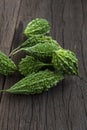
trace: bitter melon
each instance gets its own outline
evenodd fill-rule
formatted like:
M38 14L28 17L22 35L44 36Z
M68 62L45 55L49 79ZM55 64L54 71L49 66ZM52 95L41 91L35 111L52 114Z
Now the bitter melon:
M41 43L37 44L36 45L31 47L29 47L20 49L26 52L26 53L33 56L38 59L42 61L48 61L46 60L50 61L52 56L52 53L56 50L60 49L60 48L57 44L51 43L46 43L42 44Z
M24 78L15 84L10 88L6 90L1 90L9 93L18 94L28 94L26 95L31 94L36 94L36 93L38 94L44 92L42 91L47 91L54 86L60 81L64 79L64 76L61 74L55 74L54 72L47 70L43 71L39 71L38 73L33 73Z
M42 69L40 68L52 66L52 64L49 64L41 62L33 57L32 56L28 56L28 55L24 58L22 58L21 62L19 64L19 71L22 75L26 76L34 72L38 72L40 70Z
M53 55L52 62L55 68L59 71L65 74L78 75L78 60L73 52L69 51L70 50L61 49L59 50L54 52Z
M20 48L30 47L39 43L43 43L41 44L46 43L53 43L58 45L59 46L60 46L56 40L52 39L53 38L49 36L39 35L32 35L34 36L30 36L25 42L20 45Z
M17 69L15 63L9 58L8 57L8 56L4 54L4 53L0 51L0 74L7 75L12 73Z
M49 22L45 19L39 18L37 18L35 19L28 23L28 24L24 31L24 34L28 37L32 35L38 35L39 34L44 35L50 32L50 26Z
M53 39L51 38L53 37L41 35L34 35L32 36L31 36L23 43L18 47L11 52L10 55L14 55L15 54L21 50L21 48L31 47L37 44L42 43L42 44L45 43L51 43L58 44L56 45L60 47L59 43L55 40Z

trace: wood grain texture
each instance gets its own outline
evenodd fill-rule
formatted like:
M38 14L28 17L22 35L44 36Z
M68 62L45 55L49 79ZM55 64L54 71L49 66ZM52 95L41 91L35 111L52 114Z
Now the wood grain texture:
M51 34L64 48L72 50L76 49L76 54L79 60L79 70L82 77L87 80L87 43L87 0L30 0L14 0L16 1L8 0L0 0L0 49L8 55L10 51L14 48L16 48L19 44L25 40L25 38L23 35L23 30L29 21L37 17L47 18L50 22L52 27L51 30ZM0 130L87 130L87 83L81 79L73 76L66 79L55 87L50 90L39 95L30 96L18 95L13 95L1 93L0 98ZM17 72L13 76L7 77L0 76L0 89L8 88L18 81L22 78ZM20 58L25 54L19 54L16 56L11 58L18 64Z

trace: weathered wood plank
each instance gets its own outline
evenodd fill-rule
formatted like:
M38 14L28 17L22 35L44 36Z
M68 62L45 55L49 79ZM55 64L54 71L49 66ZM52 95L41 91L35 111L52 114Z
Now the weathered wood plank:
M86 49L87 47L87 45L82 41L82 37L84 18L85 18L83 14L83 7L85 10L85 7L83 5L84 2L86 5L86 1L80 1L76 0L78 1L70 1L70 6L67 6L68 4L68 2L67 2L66 7L64 12L65 12L64 17L65 24L64 33L64 44L65 48L71 48L69 49L74 50L75 45L76 46L76 50L77 56L79 60L79 65L80 75L84 76L84 69L83 62L84 58L82 52L83 54L82 46L86 45ZM67 109L66 113L68 114L68 120L69 128L79 130L86 130L87 124L86 122L87 118L85 111L84 100L82 95L84 95L84 94L81 90L83 87L82 83L84 83L78 79L73 77L73 79L71 81L70 85L68 84L68 87L71 89L68 89L70 92L67 91L65 94L65 91L66 87L64 87L63 93L64 91L65 102L64 100ZM67 81L66 79L63 86L66 86L67 86ZM70 17L67 20L67 16ZM65 14L67 14L68 15L66 16ZM85 86L87 86L86 83ZM68 8L69 7L71 8Z
M14 35L16 23L17 19L20 6L20 0L19 1L15 1L13 2L10 0L0 0L0 50L1 50L6 54L8 55L10 51L11 46ZM0 81L1 79L0 85L0 89L4 88L5 80L6 78L0 75Z
M20 130L29 129L36 129L40 127L42 130L46 126L45 123L45 117L46 115L42 113L45 112L45 107L47 94L45 93L43 97L43 94L41 99L41 96L35 96L19 96L19 102L18 99L16 96L12 96L7 94L3 94L1 102L0 114L1 112L0 119L2 120L0 123L0 127L3 129L22 129ZM30 20L36 17L44 17L50 20L51 11L50 10L50 5L51 5L50 1L46 2L47 1L29 1L25 0L27 1L22 1L21 3L19 15L17 22L16 21L15 34L13 40L13 44L12 48L15 48L23 39L22 30ZM14 76L14 80L13 82L12 80L13 78L9 79L6 80L4 88L6 88L10 86L19 79L17 75L16 74L16 79ZM40 121L38 114L40 115L39 110L39 106L41 107L38 101L39 99L42 106L42 111L40 110L42 114L41 115L41 123L39 123ZM7 111L5 111L5 104L7 107ZM18 61L18 58L15 57L15 61ZM15 109L14 111L14 105L16 102ZM12 82L9 83L9 81L12 81ZM44 11L45 9L46 11L46 12ZM15 125L16 122L16 127ZM26 107L26 111L25 109ZM42 99L42 102L41 100ZM15 112L12 112L13 111ZM11 122L13 123L10 123Z
M66 79L56 87L42 94L38 95L31 96L31 95L28 96L3 94L1 99L0 108L0 129L3 130L11 130L9 129L16 130L86 130L87 128L87 83L76 77L71 77ZM76 47L76 54L79 60L79 65L80 75L87 79L87 67L86 69L87 61L87 46L86 42L87 38L87 18L86 14L87 10L87 0L59 0L52 1L54 0L47 0L49 1L44 0L40 1L41 0L21 0L12 2L8 0L5 14L3 11L3 8L1 8L0 17L0 32L1 42L0 49L4 51L7 55L10 51L10 47L12 49L18 46L24 39L24 37L22 33L24 28L29 21L34 18L39 17L47 18L50 22L52 26L51 34L64 48L72 50ZM17 73L13 76L6 78L5 82L3 82L3 76L0 81L1 85L3 84L4 89L9 87L20 79L20 75ZM18 62L21 56L19 55L14 57L15 62L19 63ZM6 16L7 20L5 25L5 21L3 24L3 17ZM0 6L5 8L5 4L1 1ZM13 17L12 10L14 13L14 19L12 22ZM11 5L11 10L7 8ZM11 23L7 25L8 21L11 21ZM1 33L3 29L3 34ZM11 46L12 43L12 48Z

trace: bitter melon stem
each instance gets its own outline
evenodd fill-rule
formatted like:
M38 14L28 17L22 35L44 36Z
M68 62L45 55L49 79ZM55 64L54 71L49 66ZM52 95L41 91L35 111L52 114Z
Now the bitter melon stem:
M0 90L0 94L2 92L6 92L8 90L6 89L4 90Z
M19 47L17 48L11 52L9 56L12 56L19 52L24 50L24 48L21 48Z
M21 48L19 47L21 46L18 47L11 51L11 54L10 52L9 56L10 58L13 54L14 53Z

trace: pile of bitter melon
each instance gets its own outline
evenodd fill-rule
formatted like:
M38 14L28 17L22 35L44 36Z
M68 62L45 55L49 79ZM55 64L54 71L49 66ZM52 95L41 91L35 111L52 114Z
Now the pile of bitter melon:
M6 90L0 90L3 91L16 94L31 94L40 93L44 91L46 91L57 84L58 82L63 80L66 75L78 75L78 59L77 59L75 54L72 51L62 48L56 40L52 39L52 37L47 35L50 31L50 25L48 21L44 19L40 18L35 18L37 19L32 20L27 26L24 31L24 34L27 38L27 40L18 47L11 52L9 56L14 55L21 51L27 52L26 53L26 57L21 59L21 60L17 68L16 66L15 63L7 56L1 52L0 53L0 73L6 76L6 75L14 73L17 69L18 68L19 72L23 75L26 76L10 88Z

